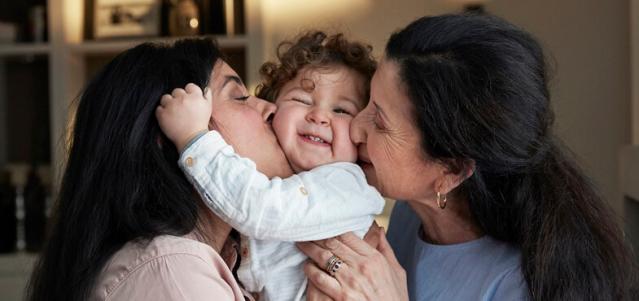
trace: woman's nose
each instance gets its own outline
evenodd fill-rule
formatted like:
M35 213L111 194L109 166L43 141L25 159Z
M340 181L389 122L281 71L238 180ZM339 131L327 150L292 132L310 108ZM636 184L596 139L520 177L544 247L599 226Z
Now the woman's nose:
M261 114L262 118L265 122L269 122L271 121L274 114L277 109L276 105L263 99L256 97L255 96L256 104L256 110Z
M362 111L356 115L351 122L350 131L350 136L353 143L357 145L361 144L366 142L367 136L366 130L364 122L364 111Z
M330 118L329 113L324 110L320 108L315 108L311 109L306 116L306 120L309 122L314 123L320 125L328 125L330 122Z

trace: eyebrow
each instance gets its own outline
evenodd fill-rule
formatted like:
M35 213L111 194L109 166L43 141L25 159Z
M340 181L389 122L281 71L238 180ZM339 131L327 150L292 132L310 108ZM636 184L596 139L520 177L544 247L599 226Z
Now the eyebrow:
M234 82L244 87L244 83L242 81L238 76L232 75L226 75L223 83L220 89L222 89L230 82Z

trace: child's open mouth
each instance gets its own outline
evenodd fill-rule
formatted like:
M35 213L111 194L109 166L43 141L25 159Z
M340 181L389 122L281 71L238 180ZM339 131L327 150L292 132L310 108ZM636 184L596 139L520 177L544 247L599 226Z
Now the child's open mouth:
M306 142L318 145L325 146L330 146L331 144L332 143L328 142L321 138L317 136L301 134L299 136Z

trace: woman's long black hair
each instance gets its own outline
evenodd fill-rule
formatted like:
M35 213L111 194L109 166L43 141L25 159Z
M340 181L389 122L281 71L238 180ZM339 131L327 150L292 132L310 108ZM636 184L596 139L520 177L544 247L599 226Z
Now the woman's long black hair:
M155 110L162 94L192 82L203 88L207 85L215 63L221 55L216 42L211 39L186 39L167 45L146 43L121 53L107 65L86 86L79 100L68 159L55 209L48 242L35 268L27 290L27 300L85 300L89 298L99 274L110 257L128 241L149 238L164 234L183 235L195 229L198 219L198 207L196 194L177 165L178 154L173 144L162 134L155 116Z
M553 116L547 84L548 79L543 51L536 40L525 32L498 18L484 15L446 15L418 19L402 30L392 35L386 47L386 58L400 65L400 78L414 106L415 118L422 135L422 148L428 158L453 163L449 166L457 169L471 158L476 164L474 175L465 181L455 193L467 196L472 213L487 234L520 247L522 254L521 266L532 300L636 300L636 266L612 212L595 190L590 181L577 166L552 132Z

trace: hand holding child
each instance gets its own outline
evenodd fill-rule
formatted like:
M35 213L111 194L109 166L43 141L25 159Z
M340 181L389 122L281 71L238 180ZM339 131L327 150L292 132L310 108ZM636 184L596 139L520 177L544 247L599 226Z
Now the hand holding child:
M176 146L179 152L182 152L190 140L194 138L200 133L208 130L208 125L212 111L211 91L206 87L204 96L199 86L190 83L183 89L177 88L172 91L171 95L167 94L162 96L160 104L156 110L156 117L163 132Z

